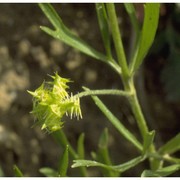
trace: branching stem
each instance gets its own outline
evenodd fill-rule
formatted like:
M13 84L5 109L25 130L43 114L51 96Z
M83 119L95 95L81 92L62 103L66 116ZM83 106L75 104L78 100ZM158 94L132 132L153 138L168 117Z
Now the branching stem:
M74 96L74 97L81 98L85 96L90 96L95 95L93 96L98 95L116 95L128 97L132 94L129 93L121 90L107 89L109 90L104 89L102 90L94 90L84 91L79 93ZM84 89L88 89L86 88L84 87Z
M129 71L130 71L128 67L126 58L125 54L121 37L120 28L118 24L117 17L114 4L112 3L107 3L106 5L112 32L113 39L119 64L121 68L121 76L125 91L126 92L131 92L131 96L128 98L134 115L138 125L139 130L141 134L144 143L145 141L145 137L149 131L147 126L146 121L142 112L142 110L137 97L136 90L134 84L134 77L133 79L134 74L131 73L130 75ZM155 161L150 159L151 168L154 169L156 169L158 165L157 166ZM150 152L153 153L155 152L155 148L153 143L150 148Z

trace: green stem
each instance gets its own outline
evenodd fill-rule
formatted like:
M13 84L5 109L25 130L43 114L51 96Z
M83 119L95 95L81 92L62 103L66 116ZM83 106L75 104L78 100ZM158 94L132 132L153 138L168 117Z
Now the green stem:
M110 25L111 27L112 35L116 51L119 64L121 66L122 70L122 76L127 77L129 76L129 72L126 59L124 50L123 46L120 32L119 28L116 14L115 9L115 7L113 3L107 3L106 5L109 18Z
M131 106L132 110L137 121L138 126L142 137L143 137L143 141L148 130L148 128L139 104L136 93L136 90L134 86L133 80L133 76L131 77L129 77L129 70L128 68L126 59L123 46L120 32L117 20L114 4L110 3L109 3L105 6L107 6L107 10L111 27L113 38L115 46L118 59L119 63L121 66L122 75L122 79L125 89L125 91L130 92L133 94L129 99Z
M120 90L115 90L111 89L113 90L109 89L111 90L101 89L103 90L94 90L84 91L79 93L74 96L75 97L80 98L85 96L100 95L116 95L129 97L130 95L130 93ZM83 89L87 89L88 88L83 87Z
M144 116L141 109L140 105L138 101L136 93L129 98L130 105L131 103L132 110L134 114L135 118L137 121L138 126L142 137L143 137L143 141L145 138L145 136L148 131L148 128L146 122L144 118Z
M148 133L149 129L148 131L148 125L147 127L146 121L142 112L142 110L137 97L136 90L134 86L134 84L132 80L130 84L130 86L133 90L131 91L134 92L133 95L130 96L129 99L130 104L134 115L138 125L139 130L143 139L143 142L145 142L145 138L147 133ZM159 161L155 159L151 158L149 159L151 167L152 170L156 170L159 166L160 165L160 161ZM156 153L155 147L153 143L150 147L149 152L152 153Z
M112 32L113 39L119 64L121 67L121 76L125 90L125 91L130 93L132 95L128 98L134 115L138 125L139 130L143 139L143 142L145 142L145 137L148 132L149 131L143 114L137 97L136 90L134 84L133 74L132 73L130 74L125 55L121 37L120 30L118 24L115 8L114 4L110 3L106 4L106 5ZM155 160L151 159L150 158L150 162L152 169L156 169L158 167L158 163ZM149 151L152 153L153 153L157 152L155 150L154 144L152 144Z

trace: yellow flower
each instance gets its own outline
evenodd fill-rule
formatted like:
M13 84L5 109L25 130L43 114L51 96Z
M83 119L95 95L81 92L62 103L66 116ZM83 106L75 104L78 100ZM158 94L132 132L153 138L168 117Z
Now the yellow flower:
M28 91L33 97L33 109L31 113L32 113L37 120L36 124L41 125L41 129L46 129L51 132L61 129L63 124L62 118L64 114L68 115L69 114L71 118L74 116L78 118L76 119L82 118L82 115L80 105L80 101L78 97L77 96L69 95L67 91L67 89L70 87L66 84L71 81L70 80L63 78L61 78L56 72L54 76L49 76L54 80L50 82L43 82L41 86L34 91L35 92Z

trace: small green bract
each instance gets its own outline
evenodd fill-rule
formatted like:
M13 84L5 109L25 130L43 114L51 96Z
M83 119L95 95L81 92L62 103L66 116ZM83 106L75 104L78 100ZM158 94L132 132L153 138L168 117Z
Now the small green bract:
M82 118L82 115L80 107L80 101L78 97L77 96L69 95L67 91L67 89L70 87L66 84L71 81L65 78L61 78L58 74L56 72L54 76L49 76L54 80L51 82L43 82L41 86L33 92L32 91L28 91L33 97L33 109L31 112L37 120L37 124L41 124L41 129L45 129L51 132L61 129L63 124L62 117L65 115L63 114L70 115L71 119L74 115L78 118L76 119Z

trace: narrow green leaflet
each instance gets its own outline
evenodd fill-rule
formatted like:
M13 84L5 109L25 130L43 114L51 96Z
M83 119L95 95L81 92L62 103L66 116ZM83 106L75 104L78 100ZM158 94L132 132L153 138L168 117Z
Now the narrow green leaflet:
M58 175L57 171L54 170L54 169L47 167L42 167L44 168L40 168L39 171L40 173L47 177L58 177Z
M166 160L172 163L179 164L180 164L180 158L173 157L168 155L168 157L166 154L165 159Z
M145 156L141 156L137 157L127 162L120 165L112 166L97 162L98 161L86 160L76 160L72 161L75 163L72 166L72 168L81 167L81 166L90 167L101 167L109 170L121 172L121 173L124 172L129 169L133 167L142 162L145 158Z
M142 30L140 34L139 42L137 48L137 49L132 62L130 65L130 69L131 73L136 72L134 71L138 69L152 44L154 40L158 24L159 16L160 3L146 3L144 6L144 14L145 12L144 18Z
M104 163L104 164L111 165L112 165L109 155L108 146L108 130L109 129L105 128L101 135L99 139L98 148L97 156L97 160Z
M161 154L171 154L179 150L180 150L180 133L177 134L177 135L170 140L157 151Z
M98 146L101 148L107 148L108 146L108 135L109 137L108 133L108 129L106 128L105 128L100 137Z
M114 166L114 168L121 172L124 172L129 169L135 166L145 160L147 158L144 156L139 156L135 158L130 160L130 161L127 162L120 165Z
M82 132L78 139L77 148L77 152L80 159L84 159L84 140L85 134L83 133Z
M114 126L122 135L136 147L141 151L142 151L142 146L141 144L131 132L118 120L104 104L97 96L92 96L92 100L93 99L95 103L103 113Z
M98 147L97 158L96 156L97 161L98 161L107 165L112 165L111 160L109 155L108 144L108 130L109 129L105 128L101 135L99 139ZM105 177L115 177L119 176L119 172L116 172L111 170L107 170L103 168L101 168L102 173L104 176Z
M99 52L89 45L88 44L73 33L66 27L51 4L45 3L39 3L39 6L49 20L52 24L54 26L55 30L53 30L47 27L41 26L41 29L51 36L57 39L62 41L68 45L96 59L102 61L106 63L114 69L119 74L121 74L121 69L113 59L113 62L109 61L109 57L107 57L103 54Z
M69 157L68 146L66 146L66 149L65 149L61 158L59 162L58 172L59 176L64 177L68 175L66 175L67 171L69 162Z
M78 159L84 159L85 156L84 143L85 134L83 133L82 132L78 139L77 145L77 149ZM80 169L83 175L86 176L87 176L87 171L85 167L81 167L81 169Z
M41 27L41 29L47 33L55 38L60 40L76 49L77 49L82 52L99 60L105 61L106 58L107 57L97 51L82 40L69 30L63 23L61 19L58 15L54 8L53 8L51 4L44 3L40 3L39 5L42 10L52 24L54 26L55 30L45 27Z
M98 161L86 160L74 160L73 162L75 163L70 167L75 168L84 166L87 167L100 167L105 168L111 170L113 170L113 167L111 166L106 165L102 163L96 162Z
M143 174L142 172L141 177L165 177L170 175L179 170L180 170L180 164L177 164L169 166L163 168L156 171L147 170L143 171Z
M58 144L64 147L66 147L68 144L69 153L73 159L78 159L79 157L78 155L73 148L69 142L65 134L62 130L58 130L60 131L56 131L52 133L53 137L54 137ZM80 172L82 176L87 176L87 174L86 169L82 167L81 169L80 167Z
M99 25L103 41L105 49L106 49L107 56L110 57L111 57L111 50L110 37L110 33L109 29L107 16L105 6L103 3L96 3L96 10L98 18Z
M16 177L23 177L23 174L19 168L15 165L13 167L14 173Z

